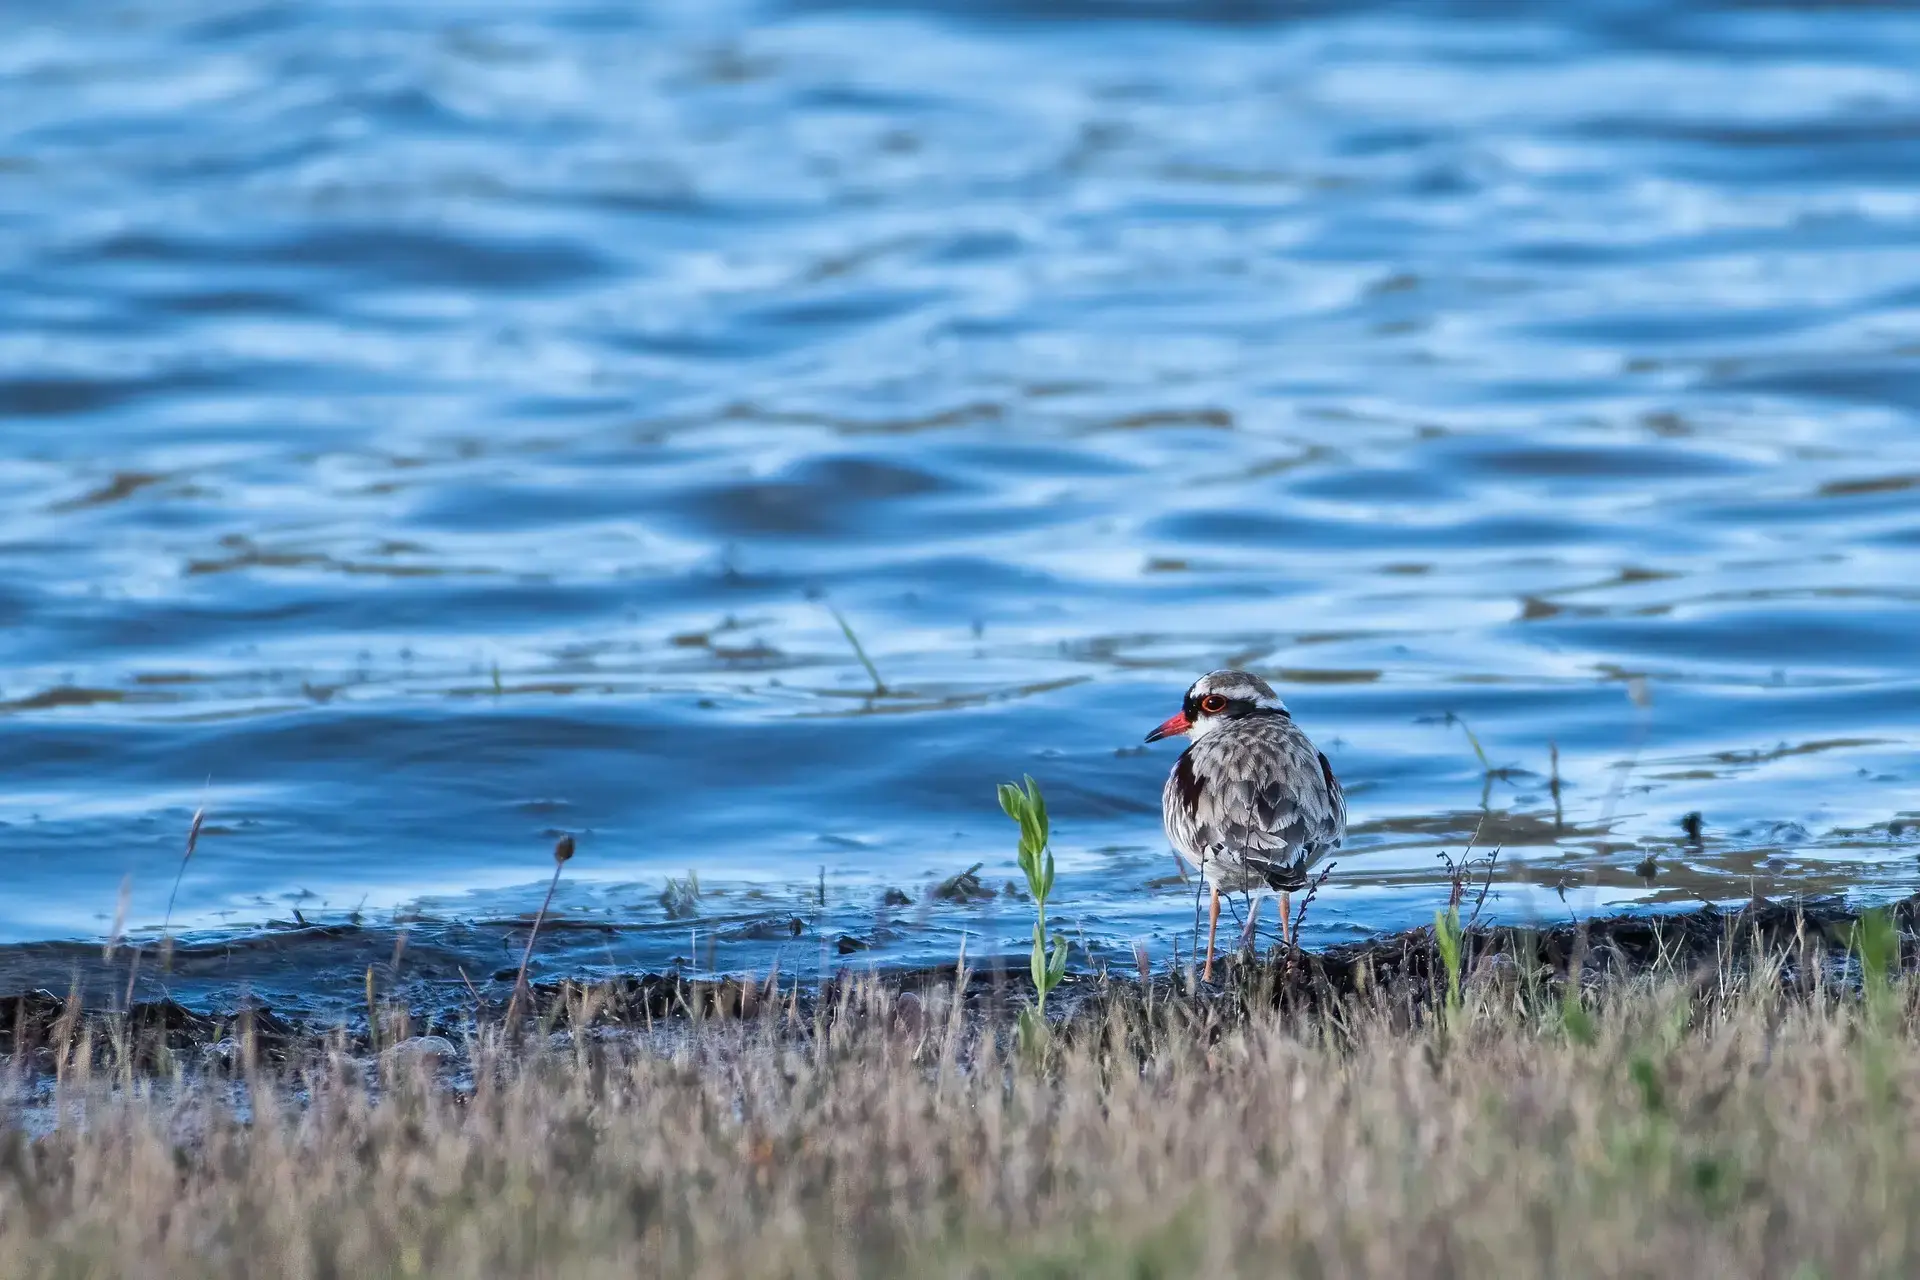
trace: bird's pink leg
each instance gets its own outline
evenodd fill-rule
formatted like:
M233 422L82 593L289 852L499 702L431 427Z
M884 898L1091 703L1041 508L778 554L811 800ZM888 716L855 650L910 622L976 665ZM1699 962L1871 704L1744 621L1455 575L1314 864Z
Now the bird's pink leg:
M1290 892L1282 890L1279 895L1278 902L1281 919L1281 924L1283 944L1290 947L1292 942L1292 925L1290 907Z
M1212 892L1209 916L1209 928L1207 954L1203 974L1203 982L1211 982L1211 970L1215 946L1215 938L1220 909L1220 893L1216 887Z

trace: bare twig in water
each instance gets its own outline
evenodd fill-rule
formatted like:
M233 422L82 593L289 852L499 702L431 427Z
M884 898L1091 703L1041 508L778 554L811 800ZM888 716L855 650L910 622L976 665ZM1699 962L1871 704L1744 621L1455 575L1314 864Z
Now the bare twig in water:
M186 866L194 854L204 821L204 806L196 809L191 821L183 855L178 868L163 921L162 934L162 945L167 967L170 971L172 948L170 929L171 916Z
M1573 910L1572 904L1567 902L1567 891L1572 883L1566 875L1563 875L1556 880L1552 887L1563 904L1569 911L1569 923L1576 928L1580 927L1578 919Z
M163 922L163 937L170 927L171 914L177 899L177 893L187 865L197 848L197 841L204 823L204 807L199 807L195 812L191 820L182 859L179 865Z
M546 895L533 923L518 970L505 1021L509 1029L513 1026L522 993L525 988L526 973L541 924L553 898L564 865L574 855L575 843L572 835L563 835L556 843L553 854L555 870Z
M1564 820L1562 800L1562 782L1559 769L1559 754L1556 742L1550 741L1550 791L1554 804L1556 833L1564 827Z
M1624 793L1629 777L1637 765L1638 757L1646 742L1651 724L1652 691L1648 679L1642 674L1627 678L1627 695L1637 711L1635 736L1631 752L1625 761L1615 766L1615 777L1606 797L1599 825L1603 834L1610 830L1611 820Z
M834 605L823 599L821 602L838 624L853 650L857 658L865 669L874 686L873 690L874 696L885 696L888 691L875 666L867 654L850 625Z
M103 961L110 963L117 948L124 934L124 929L130 906L131 886L131 872L123 877L118 895L115 915L110 933L103 950Z

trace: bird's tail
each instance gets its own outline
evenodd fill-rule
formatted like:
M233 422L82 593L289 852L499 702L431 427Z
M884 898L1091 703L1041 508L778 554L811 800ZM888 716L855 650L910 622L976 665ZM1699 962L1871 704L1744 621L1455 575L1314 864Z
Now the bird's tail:
M1257 866L1266 885L1275 892L1292 892L1304 889L1308 882L1308 862L1304 859L1290 862L1270 862Z

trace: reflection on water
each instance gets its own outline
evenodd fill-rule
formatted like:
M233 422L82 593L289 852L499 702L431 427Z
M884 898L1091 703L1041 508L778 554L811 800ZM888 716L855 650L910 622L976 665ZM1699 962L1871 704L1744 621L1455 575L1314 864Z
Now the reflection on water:
M1165 21L1154 6L866 5L288 7L196 3L38 15L0 47L0 853L0 940L98 937L128 877L135 931L160 923L193 809L212 814L174 913L198 933L348 918L499 921L536 904L556 831L581 838L559 895L566 921L608 923L607 964L736 967L948 958L1018 945L1027 925L992 784L1031 771L1055 810L1063 917L1096 951L1164 950L1194 916L1158 831L1158 784L1173 754L1139 745L1198 670L1234 663L1270 674L1349 785L1354 835L1307 926L1312 941L1419 922L1446 893L1440 851L1502 849L1494 908L1512 917L1760 894L1905 891L1920 855L1913 747L1920 710L1920 174L1904 144L1920 126L1920 24L1896 10L1596 5L1552 17L1230 7L1234 23ZM979 861L982 893L955 903L934 888Z

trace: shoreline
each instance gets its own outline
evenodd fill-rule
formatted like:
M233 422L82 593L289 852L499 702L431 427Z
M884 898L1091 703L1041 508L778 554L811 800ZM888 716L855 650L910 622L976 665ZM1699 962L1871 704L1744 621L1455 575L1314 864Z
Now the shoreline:
M200 1009L166 995L125 1004L102 986L22 989L0 996L0 1054L33 1075L53 1074L85 1042L94 1058L138 1075L176 1069L185 1061L219 1065L240 1057L288 1067L339 1052L378 1054L409 1043L432 1045L443 1056L465 1059L462 1047L481 1028L497 1029L510 1004L512 984L497 980L392 989L370 968L356 1009L341 1001L319 1017L256 1000ZM1835 897L1785 902L1760 899L1729 909L1708 905L1675 914L1626 913L1546 926L1475 924L1464 929L1460 981L1564 984L1577 965L1583 985L1650 976L1682 978L1758 958L1778 962L1782 981L1795 990L1852 974L1847 937L1864 912ZM539 1028L591 1008L586 1021L599 1031L653 1036L713 1020L752 1020L773 1011L799 1032L813 1026L858 985L911 1007L958 1007L970 1024L1005 1031L1032 999L1026 956L983 956L960 973L955 964L840 969L823 977L692 976L676 971L530 979L523 1013ZM1053 996L1052 1020L1065 1026L1115 1004L1185 1003L1206 1017L1239 1023L1264 1006L1315 1013L1370 994L1388 993L1416 1020L1446 985L1445 961L1430 924L1294 955L1278 945L1252 958L1224 954L1223 978L1206 987L1184 969L1073 971ZM1920 933L1920 893L1880 906L1900 934Z

